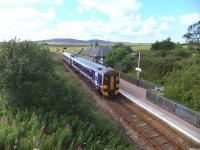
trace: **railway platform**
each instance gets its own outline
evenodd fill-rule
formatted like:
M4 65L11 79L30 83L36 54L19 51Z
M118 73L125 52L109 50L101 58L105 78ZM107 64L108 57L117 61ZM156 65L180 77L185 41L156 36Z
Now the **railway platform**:
M131 101L135 104L141 107L161 120L166 123L173 128L184 135L188 138L197 143L200 145L200 128L198 128L175 115L160 107L150 101L149 102L146 98L146 90L135 85L122 79L120 79L120 93Z

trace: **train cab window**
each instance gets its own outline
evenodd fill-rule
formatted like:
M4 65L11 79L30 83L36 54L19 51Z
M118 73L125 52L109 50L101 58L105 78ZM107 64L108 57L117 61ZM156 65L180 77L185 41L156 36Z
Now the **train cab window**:
M117 76L116 75L115 79L118 84L119 81L119 77Z
M104 84L108 84L108 77L106 75L104 78Z

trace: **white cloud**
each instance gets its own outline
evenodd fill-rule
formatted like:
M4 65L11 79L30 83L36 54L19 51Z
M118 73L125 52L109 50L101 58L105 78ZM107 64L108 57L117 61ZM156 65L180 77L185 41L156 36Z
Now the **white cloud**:
M59 5L63 3L63 0L0 0L0 5L11 5L11 6L13 5L18 6L34 4L38 3L49 4L54 4Z
M41 0L0 0L0 4L4 4L17 5L30 4L37 3Z
M33 7L28 7L32 4L40 3L49 4L54 4L58 5L62 4L63 0L51 0L47 1L43 0L0 0L0 4L7 5L17 5L11 9L7 9L3 7L0 7L0 18L1 22L0 27L0 40L5 39L9 39L15 37L15 36L22 39L29 39L36 40L54 38L66 38L89 39L98 38L106 40L108 39L116 41L146 42L153 42L157 40L162 40L170 36L175 35L172 29L176 23L180 27L184 27L189 24L189 25L198 20L200 20L200 14L196 13L189 14L185 14L176 18L175 16L151 16L144 18L140 15L139 11L142 7L142 3L137 0L81 0L77 7L77 11L80 15L83 13L88 12L90 13L89 20L71 20L59 22L50 22L56 20L56 13L54 8L49 8L44 11L41 11ZM105 21L97 17L98 13L105 15L108 19ZM75 13L73 12L67 14L70 19L77 18Z
M142 7L142 3L137 0L83 0L79 0L79 4L77 8L78 13L89 12L92 14L96 12L103 14L109 17L109 21L108 22L104 22L100 24L101 25L97 24L93 27L89 27L91 28L95 28L96 30L92 29L88 30L88 34L92 33L97 36L105 37L105 39L113 37L112 38L112 40L117 40L134 41L141 41L145 38L146 41L150 42L153 38L158 36L159 34L159 38L163 38L168 33L166 32L170 32L170 28L169 23L173 23L175 20L174 16L166 16L156 17L156 18L152 16L145 19L142 19L139 13L139 11ZM92 17L94 21L95 20L93 15ZM92 23L88 22L89 26ZM81 31L84 32L86 31Z
M174 23L176 20L174 16L162 16L159 18L163 21L170 22L170 23Z
M84 11L83 8L84 7L78 6L77 9L78 13L82 13Z
M49 8L46 12L42 12L34 8L30 7L17 7L19 8L11 9L0 9L0 21L1 19L0 30L1 35L0 39L2 40L6 40L12 37L12 38L16 36L17 37L24 39L26 38L30 39L32 38L31 35L32 33L37 32L39 33L41 29L47 26L48 21L50 21L55 18L55 11L53 8Z
M185 26L188 26L199 21L200 21L200 14L198 13L191 13L189 14L185 14L180 16L179 19L180 23Z
M80 13L84 11L97 11L101 12L101 13L109 16L111 18L109 19L115 20L124 19L124 17L128 17L135 13L137 11L142 7L142 3L137 0L101 0L80 0L79 3L79 5L77 9Z
M61 5L63 2L63 0L54 0L55 4L57 5Z
M151 17L147 18L147 19L143 21L142 29L152 29L156 27L157 23L156 19L154 17Z
M158 36L161 38L165 37L164 34L168 31L169 27L167 23L163 23L159 24L157 20L153 17L150 17L143 21L142 22L138 16L137 24L134 23L134 21L130 20L125 21L117 23L111 21L107 22L104 22L100 20L80 21L71 21L63 22L59 23L53 31L45 31L46 33L41 35L46 35L47 37L40 37L43 38L48 38L50 34L51 38L56 37L75 38L80 39L87 39L98 38L107 40L108 39L116 41L130 41L134 42L139 41L144 42L145 38L146 42L150 42ZM35 36L36 38L36 33Z
M49 8L47 12L42 14L41 13L40 11L41 18L42 16L43 18L48 20L52 20L56 17L55 10L54 8Z

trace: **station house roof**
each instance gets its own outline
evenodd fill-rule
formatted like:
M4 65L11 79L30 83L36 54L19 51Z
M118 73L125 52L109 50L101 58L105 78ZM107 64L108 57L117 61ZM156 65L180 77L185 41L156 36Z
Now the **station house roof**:
M108 55L111 51L112 49L110 47L101 45L90 45L90 46L84 49L81 53L81 54L86 55L92 57L101 57L101 50L102 52L102 57L104 57Z

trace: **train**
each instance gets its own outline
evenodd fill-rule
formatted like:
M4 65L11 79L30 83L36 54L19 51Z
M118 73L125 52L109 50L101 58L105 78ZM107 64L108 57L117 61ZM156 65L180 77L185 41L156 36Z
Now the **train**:
M101 94L106 97L114 97L118 95L119 94L120 82L120 75L118 71L106 66L99 64L96 63L83 58L76 55L65 52L63 54L63 62L68 65L74 70L84 77L85 78L94 86L96 90L100 92L100 94Z

